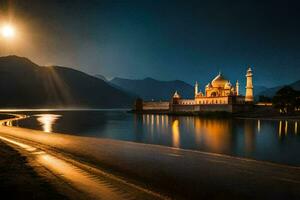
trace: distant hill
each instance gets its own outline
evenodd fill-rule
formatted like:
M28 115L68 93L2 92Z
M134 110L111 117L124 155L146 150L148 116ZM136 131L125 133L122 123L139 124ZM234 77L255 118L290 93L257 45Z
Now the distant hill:
M140 80L135 80L120 78L115 78L110 81L110 82L123 90L137 95L145 100L169 100L176 90L177 90L182 97L187 98L193 98L194 96L194 87L184 82L179 80L169 81L162 81L156 80L152 78L147 78Z
M267 87L258 85L254 85L254 96L258 95L262 92L268 89Z
M278 86L270 88L269 88L259 93L259 95L261 95L269 97L273 97L279 89L280 89L286 85L280 85L282 86ZM291 86L292 88L296 90L300 90L300 80L297 81L290 84L286 84L287 86Z
M105 76L104 76L100 74L97 74L94 76L106 82L108 82L108 81Z
M62 107L79 107L102 108L111 108L128 107L132 105L134 97L114 87L102 80L79 71L69 68L57 66L47 67L42 67L35 64L26 58L15 56L9 56L5 57L0 57L0 89L1 93L0 102L0 108L32 108L49 107L53 108Z

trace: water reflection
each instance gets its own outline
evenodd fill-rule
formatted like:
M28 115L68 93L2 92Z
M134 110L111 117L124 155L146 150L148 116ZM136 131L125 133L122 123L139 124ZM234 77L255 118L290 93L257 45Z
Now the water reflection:
M255 131L254 132L255 126L254 121L245 121L244 128L244 146L245 152L246 154L250 154L254 151L255 147L256 136Z
M146 130L145 134L150 133L152 142L175 147L186 148L190 148L214 152L230 154L238 151L238 154L252 156L257 153L258 148L262 148L274 145L276 136L278 137L277 141L280 142L283 136L288 136L289 132L296 135L298 131L298 121L276 121L254 120L217 119L194 117L188 116L177 117L165 115L146 115L148 114L140 116L143 118L143 126ZM294 126L294 130L289 130L292 122ZM161 141L156 141L158 137ZM276 123L278 128L276 132ZM171 122L169 125L169 117ZM258 135L259 133L263 135Z
M180 137L179 124L179 120L175 119L172 124L172 134L173 146L179 148L180 144Z
M260 132L261 126L260 120L257 120L257 128L258 134Z
M199 146L204 145L205 147L210 149L215 152L226 151L228 151L228 146L230 145L231 141L231 135L227 133L232 130L231 129L231 121L229 120L213 119L204 119L196 117L195 117L193 121L188 121L190 122L185 125L188 126L194 126L195 131L197 140L196 139L196 145ZM194 123L193 125L190 123Z
M287 135L293 133L296 135L297 135L298 131L298 121L290 121L290 122L286 120L285 122L284 120L284 122L280 120L278 123L279 123L278 128L278 135L280 139L283 135L281 134ZM293 129L294 126L294 132L292 131Z
M129 114L125 112L108 111L106 112L59 112L45 113L34 118L29 118L19 122L19 126L41 129L47 132L55 131L80 135L107 138L168 146L186 149L191 149L224 154L243 156L258 159L262 159L279 161L296 162L300 164L300 152L299 121L279 120L262 120L238 119L226 118L222 119L204 118L193 116L175 116L148 114L140 115Z
M49 114L41 114L37 115L34 116L37 116L37 120L40 124L42 127L44 132L52 132L53 130L53 126L57 120L61 117L61 115Z

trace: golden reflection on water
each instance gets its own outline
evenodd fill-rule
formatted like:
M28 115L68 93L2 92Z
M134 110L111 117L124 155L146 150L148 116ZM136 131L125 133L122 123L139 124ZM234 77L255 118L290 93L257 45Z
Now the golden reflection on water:
M151 125L154 125L154 115L151 115Z
M180 135L179 124L179 120L177 119L173 121L172 126L172 135L173 147L177 147L177 149L180 145Z
M164 121L165 118L164 115L161 115L161 123L163 128L165 127L164 124L165 119Z
M48 132L48 133L53 131L53 126L56 121L61 117L61 115L49 114L38 114L40 115L35 115L37 116L37 120L42 126L44 132Z
M232 129L230 120L214 119L207 119L195 118L194 123L195 130L196 136L196 141L198 142L203 141L205 144L210 149L214 151L218 151L225 150L229 147L232 141L231 134L231 129Z
M282 132L281 134L282 126L282 121L280 121L279 123L279 127L278 134L280 138L281 136Z
M151 135L152 139L159 138L170 143L174 147L182 147L192 145L205 148L215 152L231 151L238 141L243 141L242 148L246 154L254 152L257 144L257 137L261 137L258 133L262 134L264 138L271 137L264 134L276 134L279 139L291 133L296 135L299 130L297 121L294 122L286 120L275 121L253 120L243 120L221 119L194 117L159 115L145 114L147 115L143 115L143 121L145 126ZM266 124L266 129L262 130L265 122ZM242 134L237 134L240 130ZM191 142L188 144L184 141Z

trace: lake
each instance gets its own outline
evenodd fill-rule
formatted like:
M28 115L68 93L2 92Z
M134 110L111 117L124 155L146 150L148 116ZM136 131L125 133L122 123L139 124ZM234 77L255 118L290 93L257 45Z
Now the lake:
M139 115L128 113L124 110L83 110L79 111L27 111L17 112L30 115L29 118L15 122L13 125L40 130L47 132L55 132L92 137L104 138L154 144L168 146L178 148L210 152L269 161L300 166L300 121L271 120L233 119L229 118L219 119L189 116L181 116L155 115L149 114Z

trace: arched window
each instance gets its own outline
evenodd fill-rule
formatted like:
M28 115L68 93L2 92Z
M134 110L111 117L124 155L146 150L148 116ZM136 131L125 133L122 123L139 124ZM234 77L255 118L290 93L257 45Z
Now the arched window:
M217 96L217 92L212 92L211 95L212 97L216 97Z

